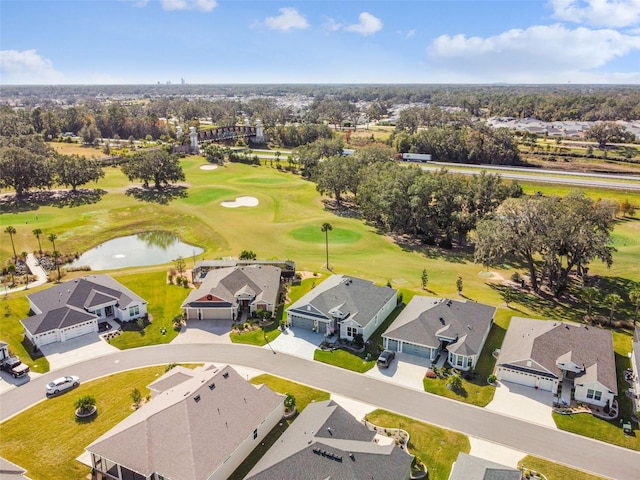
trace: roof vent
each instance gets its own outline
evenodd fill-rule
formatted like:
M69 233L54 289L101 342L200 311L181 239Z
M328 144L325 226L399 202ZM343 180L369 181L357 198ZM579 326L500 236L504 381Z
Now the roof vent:
M327 430L330 435L333 435L333 433L330 427L327 427Z
M445 323L444 318L442 317L440 317L439 320L442 325L446 324Z
M355 461L355 457L353 453L349 453L349 456L352 461Z
M214 390L216 387L215 383L211 383L210 385L209 383L209 388L210 390Z
M565 324L565 327L568 331L570 328L568 324Z
M471 325L467 325L467 328L470 330L472 330L472 326Z
M194 400L196 403L200 401L201 398L200 395L196 395L194 398Z
M223 373L223 378L227 379L229 377L229 373L228 372L224 372L226 373Z

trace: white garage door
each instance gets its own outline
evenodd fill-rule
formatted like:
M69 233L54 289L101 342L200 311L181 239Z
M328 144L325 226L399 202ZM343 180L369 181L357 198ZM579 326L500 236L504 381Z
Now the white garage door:
M539 389L541 390L548 391L553 391L554 385L554 379L553 379L546 377L540 377L539 385Z
M289 319L291 326L311 330L313 329L315 324L314 320L307 318L300 317L295 315L289 315Z
M80 325L67 329L65 329L62 337L66 341L76 338L80 336L94 332L94 323L88 323Z
M500 373L500 379L503 381L507 381L522 385L533 387L536 385L537 376L535 375L509 369L504 369L504 367Z
M57 342L58 340L57 336L55 332L51 331L44 334L43 334L36 339L38 346L42 346Z

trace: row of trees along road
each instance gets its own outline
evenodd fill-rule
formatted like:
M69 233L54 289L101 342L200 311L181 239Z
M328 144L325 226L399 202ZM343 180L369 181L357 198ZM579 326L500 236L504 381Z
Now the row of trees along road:
M618 207L614 202L604 200L594 201L585 196L583 192L574 192L564 197L529 197L506 200L492 216L481 221L477 224L475 254L476 261L485 265L500 264L507 258L514 258L528 267L532 289L537 292L543 282L558 295L568 286L569 277L574 270L580 276L585 276L591 261L598 259L611 266L613 249L610 234L614 226L615 215Z
M93 181L97 181L105 175L99 161L75 155L56 154L38 135L22 135L9 137L0 137L0 186L15 189L17 197L22 197L27 192L33 189L48 189L55 185L68 187L75 191L80 186Z
M345 157L335 155L329 156L311 166L307 164L311 179L316 182L317 190L334 198L339 208L349 194L350 200L356 203L363 217L388 232L415 235L432 244L440 237L442 246L451 247L455 235L460 243L464 243L468 234L475 226L476 222L490 214L508 197L522 195L522 188L516 183L504 183L498 175L483 173L474 177L449 173L444 170L433 173L409 166L400 165L394 161L395 153L390 147L371 146L360 149L355 154ZM319 156L326 143L307 146Z

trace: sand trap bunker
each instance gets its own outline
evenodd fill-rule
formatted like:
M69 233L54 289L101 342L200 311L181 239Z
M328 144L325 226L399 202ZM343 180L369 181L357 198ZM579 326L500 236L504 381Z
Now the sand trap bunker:
M247 207L253 207L258 206L259 202L257 198L250 196L241 196L243 197L238 197L233 201L224 201L220 204L224 207L229 208L235 208L244 206Z
M214 170L218 168L218 166L216 165L207 164L205 165L201 165L200 168L202 170Z

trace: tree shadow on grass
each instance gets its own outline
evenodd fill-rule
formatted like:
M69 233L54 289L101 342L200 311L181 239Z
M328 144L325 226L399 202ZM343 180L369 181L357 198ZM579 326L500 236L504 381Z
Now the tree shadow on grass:
M438 246L425 244L417 237L409 235L392 234L379 229L375 232L381 235L385 235L392 239L404 252L416 252L422 254L427 258L431 260L443 260L450 263L454 263L463 264L474 261L473 254L473 249L470 247L462 247L456 246L451 249L446 249Z
M41 207L48 206L54 206L60 208L68 207L72 208L84 205L94 204L100 201L107 191L100 189L79 189L75 191L68 190L42 191L27 193L20 198L15 195L6 195L0 198L0 213L20 213L37 210Z
M138 200L165 205L178 198L186 198L188 195L186 186L170 185L159 189L153 188L131 187L126 190L126 195L132 196Z

